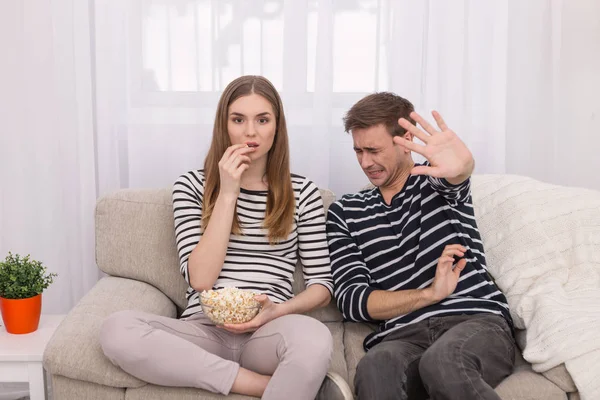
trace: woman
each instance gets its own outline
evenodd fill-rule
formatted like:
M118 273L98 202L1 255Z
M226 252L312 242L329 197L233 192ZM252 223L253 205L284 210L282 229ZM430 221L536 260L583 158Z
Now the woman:
M108 358L127 372L145 381L164 386L196 387L224 394L231 392L278 400L323 398L338 399L351 394L344 381L332 374L324 381L331 357L332 341L328 328L317 320L300 314L328 304L333 290L322 200L315 184L303 177L290 174L287 130L281 99L272 84L261 76L243 76L230 83L221 96L216 115L211 146L202 170L188 172L177 180L173 189L174 222L182 273L189 285L187 293L188 305L179 320L138 312L126 311L113 314L104 322L101 332L102 349ZM225 287L248 289L263 293L256 297L263 307L254 320L241 324L214 326L202 312L199 301L199 291ZM298 255L302 263L307 289L294 298L292 288L292 278Z

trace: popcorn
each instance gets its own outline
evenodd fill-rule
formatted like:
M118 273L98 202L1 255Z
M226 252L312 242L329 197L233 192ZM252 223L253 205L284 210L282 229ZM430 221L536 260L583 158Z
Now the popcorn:
M253 298L259 293L257 293L232 287L228 287L222 289L202 291L200 295L200 301L203 312L207 315L212 322L218 325L242 323L247 322L256 316L260 309L260 303Z

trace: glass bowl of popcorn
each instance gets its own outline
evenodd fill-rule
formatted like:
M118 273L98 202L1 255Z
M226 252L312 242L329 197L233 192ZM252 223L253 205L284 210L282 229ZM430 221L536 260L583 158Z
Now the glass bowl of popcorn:
M253 319L260 311L261 305L254 297L259 294L252 291L239 289L234 287L229 287L221 289L202 291L200 294L200 301L201 307L205 315L216 325L245 323Z

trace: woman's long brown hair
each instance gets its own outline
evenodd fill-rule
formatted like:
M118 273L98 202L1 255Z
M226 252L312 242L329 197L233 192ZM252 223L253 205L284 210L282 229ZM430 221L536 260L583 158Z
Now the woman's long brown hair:
M295 211L295 199L291 179L289 160L289 147L287 130L282 101L276 89L266 78L259 76L243 76L231 82L225 89L219 100L215 120L211 145L204 163L205 182L203 206L202 226L204 230L208 224L220 190L220 177L218 164L224 153L231 144L227 128L229 106L239 98L253 93L262 96L271 103L276 120L276 131L273 144L267 155L266 175L268 187L268 191L265 220L262 227L267 229L270 243L273 244L286 238L291 232ZM236 210L233 217L232 234L241 234L240 223Z

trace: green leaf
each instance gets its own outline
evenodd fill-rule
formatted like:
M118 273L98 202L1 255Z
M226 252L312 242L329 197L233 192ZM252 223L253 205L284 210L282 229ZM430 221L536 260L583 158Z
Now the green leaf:
M0 263L0 297L11 299L20 299L33 297L43 292L54 280L58 275L55 273L48 273L47 270L40 261L31 260L29 255L22 257L19 254L13 255L10 251L4 261Z

